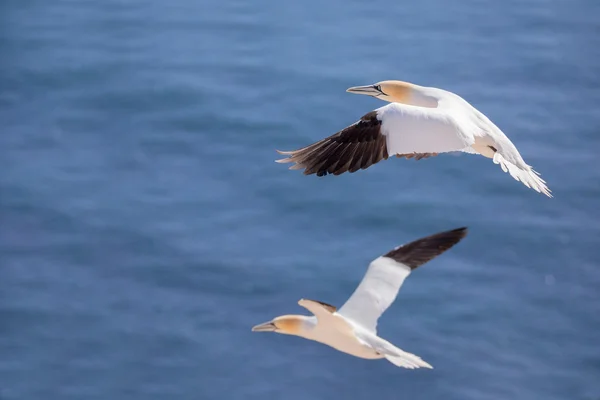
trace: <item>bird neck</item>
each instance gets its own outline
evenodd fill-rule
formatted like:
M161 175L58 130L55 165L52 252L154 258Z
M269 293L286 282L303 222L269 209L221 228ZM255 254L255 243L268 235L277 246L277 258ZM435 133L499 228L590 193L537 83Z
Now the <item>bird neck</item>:
M306 338L310 338L311 334L317 325L317 318L313 316L295 315L290 316L294 321L294 326L287 329L281 329L276 332L288 335L298 336Z
M404 101L405 104L421 107L430 108L435 108L438 106L438 102L439 98L436 94L434 89L426 87L416 85L412 85L410 93L410 97L409 95L407 101Z

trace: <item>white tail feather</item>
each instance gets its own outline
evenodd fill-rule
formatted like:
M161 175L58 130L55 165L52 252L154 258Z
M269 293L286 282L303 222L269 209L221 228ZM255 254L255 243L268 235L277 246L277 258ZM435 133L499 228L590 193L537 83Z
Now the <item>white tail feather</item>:
M540 178L540 174L527 165L527 169L520 168L506 160L499 152L495 152L493 159L494 164L499 164L504 172L508 172L515 180L522 182L525 186L545 195L551 198L552 197L551 190L546 185L544 180Z

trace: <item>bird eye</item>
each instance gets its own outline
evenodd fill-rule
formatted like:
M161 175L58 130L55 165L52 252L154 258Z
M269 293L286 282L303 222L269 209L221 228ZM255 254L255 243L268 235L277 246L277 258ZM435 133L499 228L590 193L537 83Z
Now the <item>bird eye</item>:
M381 87L381 85L376 85L375 88L377 90L380 92L382 92Z

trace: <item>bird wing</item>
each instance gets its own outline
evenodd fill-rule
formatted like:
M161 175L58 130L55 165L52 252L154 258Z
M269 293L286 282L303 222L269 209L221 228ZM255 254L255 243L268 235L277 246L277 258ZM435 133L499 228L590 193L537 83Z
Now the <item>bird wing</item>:
M380 134L381 122L377 117L377 111L373 111L364 115L360 120L329 137L298 150L292 151L277 151L281 154L290 156L276 161L280 163L296 163L289 169L305 169L304 174L316 174L322 176L329 174L338 175L345 172L353 173L360 169L364 169L388 157L386 145L386 137Z
M467 129L469 125L462 123L460 119L461 113L447 108L426 108L396 103L392 103L379 109L379 117L382 122L382 133L387 137L387 150L390 155L394 154L403 155L407 154L438 153L459 151L474 143L474 135Z
M475 154L479 155L480 153L475 150L471 147L467 147L462 149L459 151L470 154Z
M353 173L361 169L365 169L391 155L419 159L434 156L442 152L458 151L473 144L473 135L466 132L448 110L418 107L396 103L391 103L385 106L365 114L360 120L329 137L298 150L278 152L289 157L276 161L280 163L295 163L290 169L304 169L304 175L315 174L322 176L329 174L339 175L345 172Z
M549 197L553 197L550 190L547 186L545 181L539 176L540 174L524 161L517 148L507 136L488 118L478 110L471 106L471 111L479 128L475 139L475 143L489 147L493 152L491 156L494 163L500 165L503 171L508 173L516 180L522 182L525 186L545 195ZM470 152L466 148L461 151Z
M378 319L396 298L398 292L404 281L411 271L446 251L460 241L466 234L466 228L460 228L454 230L438 233L398 247L371 262L363 279L352 295L340 309L336 312L370 331L375 333Z
M525 186L545 195L551 198L553 197L552 192L546 184L546 181L539 176L540 174L531 167L523 162L512 162L508 160L498 151L497 152L494 147L493 152L493 162L501 167L504 172L508 173L517 181L522 182ZM481 154L470 147L460 150L463 152L473 154Z
M551 191L547 186L545 181L540 177L538 172L532 169L531 166L526 165L520 167L510 162L499 152L494 152L493 161L495 164L499 164L504 172L508 172L515 180L522 182L525 186L545 195L551 198L552 197Z
M326 312L330 314L334 313L337 309L336 307L327 303L315 300L305 299L298 300L298 304L314 314L317 315L321 313Z

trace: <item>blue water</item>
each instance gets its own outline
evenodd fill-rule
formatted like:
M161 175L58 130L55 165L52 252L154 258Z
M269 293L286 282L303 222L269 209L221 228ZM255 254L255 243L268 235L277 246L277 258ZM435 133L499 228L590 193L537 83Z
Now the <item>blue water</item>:
M600 3L596 0L446 0L345 2L341 0L292 2L119 0L3 0L0 9L0 399L525 399L600 400L600 110ZM465 97L500 126L547 181L556 198L549 199L521 185L487 159L470 155L445 155L421 161L392 159L355 174L317 179L274 163L276 149L296 149L337 131L383 103L371 98L346 94L346 87L396 79L449 89ZM383 361L365 361L296 337L250 333L251 326L282 314L304 312L295 302L304 296L341 306L361 278L369 261L403 242L464 224L471 229L466 240L412 275L380 322L380 335L434 365L435 370L403 370Z

